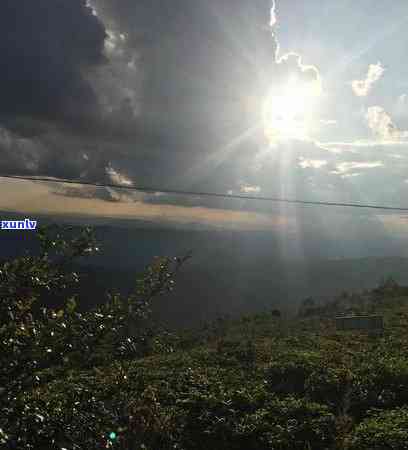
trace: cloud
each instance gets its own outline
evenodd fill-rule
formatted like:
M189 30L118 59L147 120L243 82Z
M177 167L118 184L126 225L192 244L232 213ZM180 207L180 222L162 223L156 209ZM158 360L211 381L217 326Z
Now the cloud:
M111 166L106 167L106 173L107 173L112 183L114 184L126 186L133 186L133 181L129 179L126 175L122 174Z
M245 193L260 193L261 191L261 190L260 186L242 185L240 189L240 192Z
M92 15L97 16L98 16L98 14L96 10L92 4L90 0L86 0L86 7L90 9L92 14Z
M106 187L83 185L51 184L49 184L51 194L54 195L79 199L89 199L100 200L108 202L132 203L139 202L144 202L148 199L148 195L142 192L117 189Z
M270 33L265 33L270 12L270 1L266 0L253 5L241 0L234 2L227 0L208 2L198 5L186 0L164 6L162 1L74 0L56 4L54 0L43 0L40 7L31 1L22 9L19 2L2 2L0 8L0 44L5 70L0 75L0 126L12 132L14 140L18 140L29 131L30 142L41 148L35 156L36 164L27 165L38 174L76 178L86 177L103 182L106 178L105 168L111 163L120 171L126 170L129 179L158 179L161 185L179 180L200 155L209 156L245 129L244 111L237 107L244 92L250 92L256 82L257 67L247 65L246 55L260 50L262 67L274 66L275 41ZM22 173L28 170L24 151L17 150L18 156L9 151L0 163L0 169L9 173ZM233 34L246 30L242 39L243 49L226 32L226 21ZM214 20L214 13L220 17L219 23ZM252 34L253 25L258 31Z
M34 2L0 2L0 51L2 55L2 63L7 69L0 72L0 125L2 137L0 141L1 160L0 169L2 173L32 174L72 178L79 178L86 168L83 147L91 145L89 138L98 123L99 131L104 128L101 106L94 86L88 77L89 73L105 65L108 61L103 51L106 35L104 26L90 5L83 0L56 2L52 0L42 0L40 5ZM86 151L91 165L95 164L94 155L100 153L98 146L93 144Z
M277 22L276 11L276 4L275 0L272 0L272 3L270 11L270 27L274 27Z
M404 141L386 140L369 140L357 139L359 140L341 142L343 141L333 142L315 142L319 147L327 150L331 152L340 153L344 151L356 152L358 148L388 147L403 146L407 146L408 142Z
M4 173L17 170L21 173L29 175L34 174L38 171L40 163L41 156L47 153L47 151L39 140L34 138L26 137L16 134L6 128L0 126L0 152L2 156L0 163L0 170Z
M126 36L122 33L118 33L113 30L106 29L107 38L105 40L105 51L110 55L112 54L118 56L123 56L124 50L122 47L126 40Z
M374 168L383 167L384 165L382 161L372 161L360 162L353 161L349 162L343 162L336 165L336 170L332 171L333 174L340 175L349 176L348 172L353 171L357 169L370 169Z
M147 128L145 120L140 119L142 71L139 66L138 52L129 41L127 34L108 21L109 28L105 26L105 18L94 1L76 0L59 3L49 0L42 0L41 7L31 1L22 7L20 2L0 3L0 50L3 56L3 63L7 70L0 73L0 128L4 130L0 145L1 154L0 169L3 173L35 173L40 175L79 179L88 176L92 180L104 182L107 177L105 170L110 161L120 158L136 146L157 144L158 140ZM9 135L6 142L4 135L6 131Z
M276 5L273 1L271 12L271 27L275 41L275 68L276 76L273 83L269 83L263 94L266 98L262 106L263 114L262 119L264 126L264 132L270 146L275 145L281 141L293 139L304 141L309 139L308 135L311 130L309 117L316 99L323 93L322 78L319 70L315 65L305 64L301 54L293 51L281 54L279 42L273 30L277 23ZM295 108L299 108L299 113L295 113L295 117L291 117L289 121L287 117L282 119L282 111L287 103L292 104ZM305 103L311 104L306 108L302 108Z
M289 52L280 56L277 55L277 64L283 64L288 73L295 73L300 71L301 79L308 82L313 86L316 91L316 95L320 95L322 91L322 81L320 73L317 67L313 65L303 63L301 55L295 52Z
M385 69L379 61L377 64L370 64L368 70L367 74L366 79L362 80L354 80L351 84L353 91L355 95L360 97L367 96L372 89L374 84L381 78L385 71Z
M94 91L83 75L83 70L104 63L103 51L105 36L104 27L83 0L72 0L68 2L58 3L52 0L42 0L41 6L34 2L25 2L24 6L19 2L0 2L0 51L2 55L2 65L8 69L0 72L0 115L6 116L25 115L39 116L54 120L61 119L76 122L81 116L94 113L97 108Z
M363 175L362 174L361 172L354 172L352 173L346 173L342 175L342 178L351 178L359 176Z
M275 32L276 25L278 24L278 16L277 12L276 1L272 0L270 19L270 25L275 41L275 60L278 65L282 65L284 69L283 75L286 77L295 73L304 75L302 76L303 81L308 81L314 83L320 92L322 88L322 79L319 70L316 66L304 63L302 59L302 55L297 52L293 51L281 54L281 51L278 37Z
M304 169L305 169L309 168L318 169L327 165L328 161L327 160L323 160L317 159L319 160L313 159L308 159L300 156L299 161L299 166Z
M408 138L408 131L399 130L397 126L394 123L391 117L382 107L378 106L369 107L365 116L367 123L369 127L377 137L387 141L400 141Z
M0 42L10 78L0 89L7 89L11 100L0 104L0 122L6 137L0 138L0 172L48 176L127 185L154 185L160 188L226 192L233 187L239 192L258 193L280 189L279 181L268 181L276 167L272 163L259 172L260 180L251 171L261 150L270 153L270 147L258 122L260 105L269 89L278 89L293 73L302 82L310 82L321 89L321 76L317 67L306 64L299 53L279 54L277 40L277 5L269 0L250 2L246 0L210 0L205 2L148 0L90 0L71 0L61 7L51 0L42 0L42 8L30 3L23 15L17 2L5 2L0 8ZM242 203L175 196L145 196L142 202L157 205L174 205L237 209L243 207ZM65 192L70 199L93 196L109 205L115 202L134 203L133 196L108 190L84 190L71 188L60 192L58 202ZM22 15L24 24L13 31L14 21L9 17ZM252 111L243 106L247 97L256 99ZM315 167L320 157L309 157L311 167ZM187 177L192 167L198 168L191 177ZM14 32L19 35L14 41L10 37ZM256 208L247 202L245 209ZM0 81L8 77L4 70ZM292 168L298 167L295 157Z
M44 183L20 183L14 180L1 183L3 194L1 199L0 210L5 211L18 211L22 213L34 215L39 213L43 214L81 216L85 220L96 218L105 218L128 219L147 221L158 224L177 225L195 225L242 230L284 230L289 233L294 231L294 224L292 219L278 214L266 214L244 211L232 211L225 209L219 209L203 207L188 207L176 205L163 205L146 203L140 200L132 201L108 201L98 198L90 198L84 189L80 197L69 195L71 187L66 191L68 195L59 195Z
M320 119L320 123L323 125L335 125L337 124L337 120L333 119Z

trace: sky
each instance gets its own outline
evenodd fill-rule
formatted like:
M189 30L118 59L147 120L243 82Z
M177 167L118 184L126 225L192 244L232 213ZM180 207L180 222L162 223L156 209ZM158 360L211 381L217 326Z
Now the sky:
M297 0L206 0L138 0L13 0L0 3L0 48L4 70L0 74L0 174L39 176L170 189L296 198L303 200L364 203L407 206L408 180L408 69L404 61L407 38L408 5L404 1L354 0L301 1ZM56 214L138 218L151 221L280 230L300 239L302 229L311 228L336 238L341 234L403 235L408 231L406 217L376 212L354 213L317 208L295 208L257 202L134 193L109 189L2 180L0 210Z

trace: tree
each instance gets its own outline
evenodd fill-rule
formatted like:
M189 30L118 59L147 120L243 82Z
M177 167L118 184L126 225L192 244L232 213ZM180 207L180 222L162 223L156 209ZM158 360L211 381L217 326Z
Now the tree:
M119 294L110 295L106 301L93 310L83 313L77 312L77 299L68 297L57 309L46 307L43 303L45 296L59 291L63 293L71 286L79 282L79 275L72 270L72 261L93 254L99 250L92 229L88 227L76 231L72 228L53 227L39 229L40 253L36 256L26 255L0 265L0 444L6 444L18 440L19 448L43 448L44 437L36 439L32 434L32 425L43 421L35 411L25 406L24 396L65 373L107 364L118 358L138 355L143 350L146 339L146 331L142 325L149 318L151 301L158 296L172 289L175 275L190 255L183 258L158 258L137 281L134 292L125 299ZM69 441L69 436L61 436L61 442Z

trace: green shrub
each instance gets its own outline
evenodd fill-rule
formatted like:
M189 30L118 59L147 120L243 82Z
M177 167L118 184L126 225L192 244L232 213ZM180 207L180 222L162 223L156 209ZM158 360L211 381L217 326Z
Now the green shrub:
M358 418L364 417L366 411L372 408L393 408L408 405L408 359L400 357L390 356L382 356L377 359L374 355L369 361L363 361L360 365L356 367L356 381L354 385L352 396L351 413Z
M347 450L382 450L386 449L399 450L408 450L408 408L399 408L393 410L385 411L372 417L368 418L359 424L355 429L352 435L348 440Z
M101 430L118 422L115 408L97 395L98 390L111 389L112 396L119 393L116 380L112 386L105 380L91 387L81 382L74 386L70 381L86 370L90 370L96 366L105 367L114 362L142 356L153 346L147 342L152 336L146 322L149 317L151 300L172 288L174 276L186 258L158 258L137 281L135 291L127 299L115 293L104 303L94 310L83 313L77 312L75 299L67 298L58 310L45 307L43 303L46 293L57 291L63 294L68 286L79 282L79 275L70 270L74 259L88 255L98 250L91 228L84 228L76 237L71 230L52 227L51 229L37 231L41 250L39 256L25 256L0 265L0 444L29 449L96 448Z
M182 426L182 448L191 449L237 450L244 448L250 450L291 450L312 448L316 450L328 448L334 442L335 432L335 421L334 417L325 406L290 397L280 399L267 397L261 390L252 391L244 388L240 390L219 395L201 393L191 398L184 403L185 413Z
M331 367L329 366L322 366L313 371L307 379L305 385L306 392L312 400L329 405L334 408L339 412L347 406L344 404L345 398L351 390L354 379L354 375L348 367L344 366Z
M270 364L266 372L266 378L268 389L273 392L284 394L297 394L302 395L306 393L306 383L311 374L318 369L322 363L321 356L316 352L297 352L283 353L274 358Z

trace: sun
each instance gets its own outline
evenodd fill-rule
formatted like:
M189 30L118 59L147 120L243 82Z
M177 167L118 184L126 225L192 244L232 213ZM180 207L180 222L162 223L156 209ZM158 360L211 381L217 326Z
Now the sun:
M320 84L316 80L307 82L298 80L292 76L279 92L274 91L269 93L264 101L262 115L264 131L269 140L273 141L289 139L303 139L307 138L313 126L313 118L317 100L321 93Z

